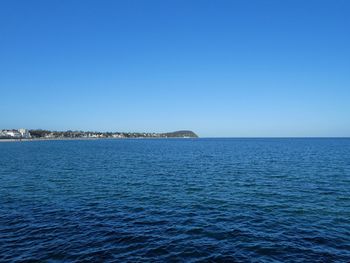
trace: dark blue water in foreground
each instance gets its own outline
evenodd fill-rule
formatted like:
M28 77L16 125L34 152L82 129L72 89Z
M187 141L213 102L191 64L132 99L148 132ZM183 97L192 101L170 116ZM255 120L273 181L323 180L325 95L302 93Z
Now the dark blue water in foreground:
M186 139L154 140L143 140L49 141L0 143L0 261L4 262L32 260L38 260L50 262L71 261L161 262L165 261L208 262L350 262L350 139Z

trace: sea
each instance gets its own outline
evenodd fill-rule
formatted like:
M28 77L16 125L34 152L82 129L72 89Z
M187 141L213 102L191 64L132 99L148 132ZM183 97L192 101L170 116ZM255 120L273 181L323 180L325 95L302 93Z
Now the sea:
M350 138L204 138L200 139L119 139L6 142L0 143L0 262L338 262L350 262Z

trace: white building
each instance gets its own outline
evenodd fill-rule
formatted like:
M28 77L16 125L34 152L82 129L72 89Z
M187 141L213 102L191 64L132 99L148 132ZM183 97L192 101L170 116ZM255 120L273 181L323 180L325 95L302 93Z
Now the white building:
M21 134L16 130L7 130L9 131L5 131L5 135L12 138L21 138Z
M22 138L31 138L31 136L28 130L26 129L19 129L18 131L21 135Z
M31 136L28 130L26 129L21 129L17 130L13 129L11 130L0 130L0 137L5 138L12 138L16 139L27 138L31 138Z

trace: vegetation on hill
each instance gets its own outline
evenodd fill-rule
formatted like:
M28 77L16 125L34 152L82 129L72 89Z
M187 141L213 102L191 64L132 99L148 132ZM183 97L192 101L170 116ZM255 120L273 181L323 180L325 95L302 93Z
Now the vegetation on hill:
M188 130L184 130L172 132L164 133L151 133L129 132L106 132L84 131L70 131L72 130L64 131L53 131L37 129L38 130L29 130L30 133L33 138L197 138L198 136L193 132Z
M192 131L188 130L182 130L180 131L171 132L167 133L162 133L167 137L185 137L196 138L199 136Z

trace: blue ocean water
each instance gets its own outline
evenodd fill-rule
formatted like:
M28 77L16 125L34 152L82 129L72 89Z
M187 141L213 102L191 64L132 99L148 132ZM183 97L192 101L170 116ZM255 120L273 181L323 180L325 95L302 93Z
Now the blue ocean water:
M56 141L10 142L0 143L0 262L42 261L52 262L226 262L350 262L350 139L135 139L124 140Z

